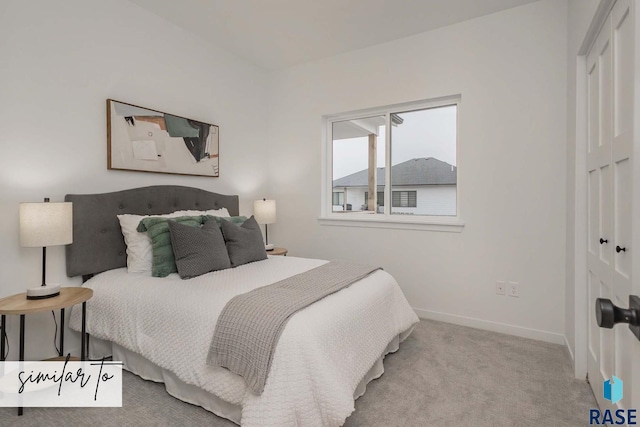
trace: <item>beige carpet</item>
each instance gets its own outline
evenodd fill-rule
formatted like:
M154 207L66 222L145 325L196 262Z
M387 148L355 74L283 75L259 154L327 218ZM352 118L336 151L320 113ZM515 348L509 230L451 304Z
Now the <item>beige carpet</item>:
M385 357L385 375L369 384L366 394L356 401L356 410L347 421L346 426L564 426L588 426L589 408L596 408L596 403L587 383L573 378L570 360L565 348L561 346L443 323L422 320L397 353ZM129 373L125 373L123 384L123 408L25 408L25 415L18 417L14 408L0 408L0 426L231 426L235 425L200 408L178 401L167 394L163 385L145 381Z

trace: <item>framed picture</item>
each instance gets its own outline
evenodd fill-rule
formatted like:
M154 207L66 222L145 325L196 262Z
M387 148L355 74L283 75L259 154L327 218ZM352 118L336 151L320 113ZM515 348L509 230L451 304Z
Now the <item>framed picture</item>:
M214 125L114 100L107 99L107 131L108 169L219 177L219 127Z

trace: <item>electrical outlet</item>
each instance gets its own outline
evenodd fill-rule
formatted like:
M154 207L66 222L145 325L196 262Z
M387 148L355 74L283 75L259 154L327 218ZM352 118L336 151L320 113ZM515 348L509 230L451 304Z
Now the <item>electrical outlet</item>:
M506 282L502 281L497 281L496 284L496 294L501 295L506 295Z
M508 293L507 291L508 296L513 297L519 297L519 283L517 282L508 282Z

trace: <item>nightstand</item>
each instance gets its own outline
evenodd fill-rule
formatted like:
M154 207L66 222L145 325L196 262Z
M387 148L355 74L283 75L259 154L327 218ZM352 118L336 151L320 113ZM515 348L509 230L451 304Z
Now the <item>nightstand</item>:
M80 287L62 287L60 290L60 295L50 298L34 300L26 300L26 293L22 293L0 299L0 313L1 317L0 324L0 360L5 361L6 315L20 315L20 351L19 360L24 361L25 315L34 313L51 311L60 309L61 314L59 348L59 357L46 360L65 360L64 355L64 314L65 308L82 303L82 318L81 355L80 360L85 360L86 320L86 301L92 297L93 293L92 289ZM19 408L18 414L22 416L22 408ZM75 358L73 360L79 360Z
M276 247L272 250L267 252L268 255L281 256L287 256L288 251L286 248Z

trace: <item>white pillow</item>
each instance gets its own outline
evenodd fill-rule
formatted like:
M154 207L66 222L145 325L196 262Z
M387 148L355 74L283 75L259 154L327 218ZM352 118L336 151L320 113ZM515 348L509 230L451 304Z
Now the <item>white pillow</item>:
M203 211L190 210L178 211L169 214L146 216L130 214L117 215L126 246L128 272L133 273L138 273L151 274L152 262L152 245L151 240L146 232L138 232L137 228L140 222L144 218L159 217L172 218L184 216L210 215L222 217L228 217L230 216L226 208Z

